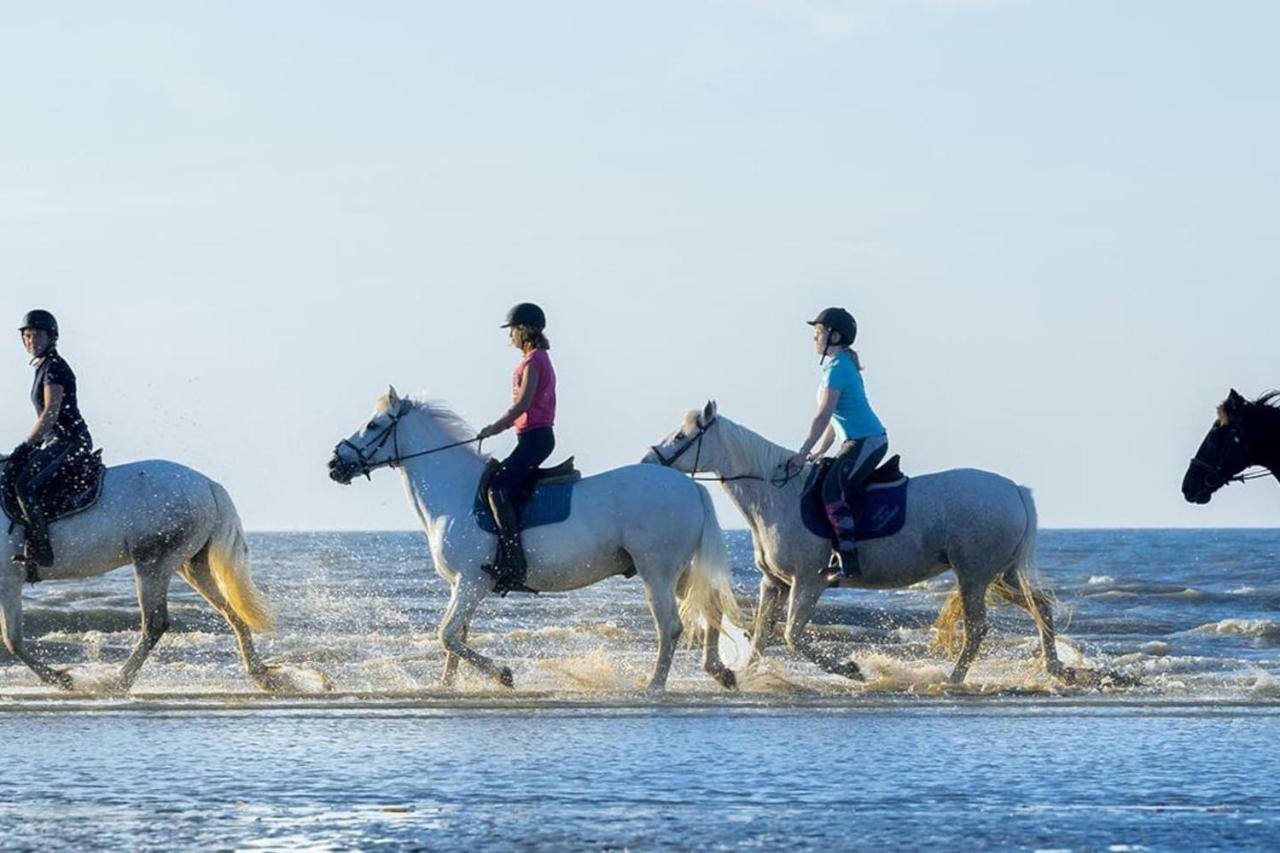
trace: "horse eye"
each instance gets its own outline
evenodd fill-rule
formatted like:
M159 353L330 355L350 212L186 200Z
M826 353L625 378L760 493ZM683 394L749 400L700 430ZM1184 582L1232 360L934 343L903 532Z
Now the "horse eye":
M682 440L685 438L685 434L682 432L678 432L675 437L676 440Z
M375 429L377 425L377 421L370 421L366 426L366 430L371 430Z

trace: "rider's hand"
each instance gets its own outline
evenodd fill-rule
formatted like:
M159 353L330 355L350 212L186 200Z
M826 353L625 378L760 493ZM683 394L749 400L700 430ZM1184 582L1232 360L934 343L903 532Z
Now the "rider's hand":
M486 439L498 434L502 431L497 424L491 424L482 428L478 433L477 438L482 439Z
M808 455L802 452L798 452L789 458L786 463L786 471L788 475L800 470L808 463L809 459Z

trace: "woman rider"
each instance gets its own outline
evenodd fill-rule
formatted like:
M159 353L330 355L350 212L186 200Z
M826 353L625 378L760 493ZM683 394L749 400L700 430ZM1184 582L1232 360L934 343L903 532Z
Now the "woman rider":
M837 437L841 443L835 460L822 486L822 500L836 536L836 545L829 568L835 571L835 578L856 578L860 573L858 558L854 514L843 496L858 494L862 485L883 458L888 448L886 430L869 405L860 372L861 366L857 353L851 349L857 334L857 324L852 315L843 308L831 307L824 310L808 324L814 327L814 343L824 369L818 395L818 407L807 436L799 451L787 463L789 471L802 467L805 462L819 460Z
M26 313L19 329L24 346L35 369L31 398L38 418L25 441L15 449L8 471L16 475L15 486L19 505L26 519L27 536L25 554L13 559L29 566L50 566L54 560L40 499L57 477L60 469L72 458L92 451L92 439L78 406L75 374L56 349L60 331L55 317L48 311L37 309Z
M517 588L523 585L527 568L515 502L526 497L539 465L548 458L556 445L553 430L556 405L556 377L548 353L550 345L544 333L546 318L541 308L531 303L520 303L511 308L501 328L508 328L510 343L523 353L512 376L512 404L502 416L479 432L479 437L486 438L500 433L513 426L517 433L517 443L510 455L502 461L489 483L487 497L498 530L498 551L495 568L499 589Z

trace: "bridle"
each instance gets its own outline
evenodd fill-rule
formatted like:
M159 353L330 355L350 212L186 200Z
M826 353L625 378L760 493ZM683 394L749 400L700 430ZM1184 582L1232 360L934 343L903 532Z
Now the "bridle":
M693 447L695 451L694 464L688 474L694 480L720 483L745 480L768 482L779 489L786 485L799 474L802 468L793 473L785 470L783 478L746 474L727 476L706 472L707 476L699 476L699 466L703 439L710 428L717 423L718 418L714 415L704 423L698 421L698 431L689 437L685 444L668 457L664 456L657 445L651 445L650 449L664 467L670 467Z
M358 466L358 472L370 479L373 471L383 467L397 467L401 462L474 443L478 445L484 440L480 436L424 450L401 455L398 443L398 425L408 408L402 408L397 413L391 416L391 422L374 441L368 443L362 448L348 439L343 439L335 445L334 454L338 460L338 450L344 447L348 448L355 457ZM371 459L386 445L389 440L392 445L392 456L374 463Z
M1252 471L1246 470L1255 466L1247 464L1240 474L1232 475L1226 475L1223 470L1225 466L1221 461L1217 463L1211 463L1200 458L1199 453L1191 459L1191 468L1203 471L1206 476L1206 485L1213 491L1233 482L1243 483L1255 479L1272 476L1272 472L1267 469ZM1227 423L1222 428L1230 431L1230 437L1232 442L1237 445L1245 445L1239 425L1232 423Z

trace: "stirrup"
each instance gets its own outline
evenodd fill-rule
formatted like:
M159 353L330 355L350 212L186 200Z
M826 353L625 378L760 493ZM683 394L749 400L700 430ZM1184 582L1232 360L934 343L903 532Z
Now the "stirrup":
M516 577L514 572L505 567L495 564L485 563L481 569L495 579L495 584L493 592L504 598L509 592L521 592L536 595L538 591L525 585L523 578Z
M26 582L32 584L42 581L38 573L39 566L33 559L26 555L24 548L24 553L12 555L11 562L15 565L22 566L25 570Z
M859 579L862 575L858 551L856 547L852 549L844 550L833 548L828 566L828 575L837 581L842 579L847 580Z

